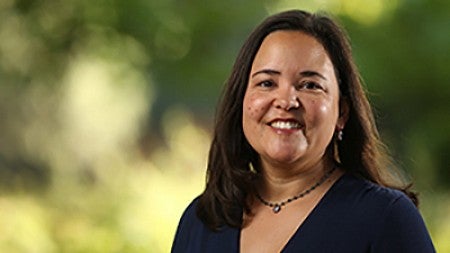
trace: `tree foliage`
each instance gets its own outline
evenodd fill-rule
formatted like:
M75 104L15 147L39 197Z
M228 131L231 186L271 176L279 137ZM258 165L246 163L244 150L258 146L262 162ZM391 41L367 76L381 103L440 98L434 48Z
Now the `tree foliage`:
M149 197L159 199L156 188L146 188L147 182L170 193L180 212L184 205L176 194L183 192L182 181L190 176L202 176L208 141L207 133L211 124L217 99L240 47L253 27L270 13L291 8L301 8L312 11L325 10L340 19L350 36L355 57L376 110L376 116L382 135L400 166L407 171L419 190L426 192L447 192L450 187L450 116L450 75L448 69L450 65L450 2L435 0L396 1L380 0L374 1L352 0L306 1L283 0L251 1L100 0L1 0L0 8L0 224L6 224L7 210L29 210L31 219L26 224L27 211L19 212L9 222L23 225L22 230L44 235L33 241L23 241L10 231L0 230L0 250L16 252L35 245L44 252L132 252L167 250L170 239L164 238L165 246L150 247L158 240L155 228L141 231L131 213L134 207L150 212L162 206L171 209L171 201L160 200L158 207ZM146 225L162 224L164 211ZM443 224L435 223L437 228L450 224L449 218L439 212ZM450 231L436 229L437 238L446 238ZM433 197L446 211L450 204L437 197ZM82 235L91 231L103 244ZM168 217L173 227L179 217ZM148 241L138 238L140 234L151 237ZM142 212L138 216L145 220L146 214ZM144 171L135 172L136 166ZM73 248L66 245L75 242ZM142 189L135 189L137 183Z

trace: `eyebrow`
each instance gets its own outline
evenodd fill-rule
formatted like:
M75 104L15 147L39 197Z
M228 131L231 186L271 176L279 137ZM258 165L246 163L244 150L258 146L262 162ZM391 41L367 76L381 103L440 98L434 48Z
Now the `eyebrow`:
M328 80L323 75L315 71L309 70L299 72L300 76L307 77L311 77L316 76L324 80ZM270 69L263 69L261 70L256 72L251 75L252 78L259 74L278 75L282 74L281 73L281 72L276 70Z
M251 76L252 78L259 74L277 75L280 75L281 73L282 72L270 69L265 69L258 71L252 74Z
M311 71L307 70L309 71L304 71L300 73L301 76L310 77L316 76L324 80L327 80L327 78L321 74L315 71Z

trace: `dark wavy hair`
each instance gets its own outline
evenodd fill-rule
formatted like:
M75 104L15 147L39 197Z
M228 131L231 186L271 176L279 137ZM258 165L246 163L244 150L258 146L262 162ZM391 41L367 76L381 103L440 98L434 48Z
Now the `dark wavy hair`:
M359 72L353 61L350 44L345 32L335 21L323 14L313 14L298 10L291 10L268 17L253 31L245 42L238 55L229 78L226 83L217 109L212 143L210 149L207 168L206 188L199 198L197 209L197 216L212 229L216 230L225 225L238 228L243 226L243 212L250 214L249 197L255 194L254 182L255 174L250 170L249 163L256 165L255 170L259 171L259 156L246 140L242 126L242 115L243 101L253 60L259 48L266 36L275 31L284 30L302 32L315 38L323 45L334 66L339 86L341 99L347 100L349 107L349 117L344 129L344 140L337 142L332 141L328 148L340 157L338 162L341 168L347 172L380 185L401 190L407 194L417 206L417 198L415 194L409 191L410 186L403 183L390 160L385 148L380 139L376 126L372 110L365 93Z

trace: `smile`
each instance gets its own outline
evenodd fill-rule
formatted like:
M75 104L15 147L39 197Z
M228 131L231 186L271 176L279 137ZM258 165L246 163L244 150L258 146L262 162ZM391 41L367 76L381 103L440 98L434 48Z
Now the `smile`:
M278 129L299 129L303 126L298 122L294 121L283 121L277 120L279 121L274 121L269 124L272 127Z

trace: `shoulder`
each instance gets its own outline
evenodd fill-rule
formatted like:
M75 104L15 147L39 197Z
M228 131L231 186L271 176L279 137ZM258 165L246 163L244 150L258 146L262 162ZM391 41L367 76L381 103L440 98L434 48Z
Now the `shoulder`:
M400 200L401 200L401 203L406 204L411 207L415 208L413 204L405 194L401 191L381 186L364 179L356 177L350 174L346 174L339 180L336 186L337 196L341 201L345 202L350 202L356 206L366 207L370 206L374 208L378 206L385 208L391 205Z
M361 225L361 233L369 236L371 243L373 252L434 252L432 242L423 220L418 210L411 200L401 191L381 186L360 178L346 174L338 186L338 193L336 195L340 202L343 211L348 219Z
M402 218L413 215L420 217L420 215L416 207L407 195L398 190L381 186L367 180L350 175L344 175L338 187L337 199L347 208L351 205L354 215L362 214L367 221L372 219L378 223L382 219L386 219L392 216L396 216L396 218Z
M180 223L185 223L183 222L191 223L196 222L198 219L196 213L197 204L199 199L199 197L196 197L195 199L191 201L191 202L186 208L184 211L180 220Z
M175 236L172 246L172 252L186 252L187 247L196 247L196 245L192 245L192 242L198 241L194 237L200 233L203 228L203 224L197 216L196 213L196 209L198 201L198 196L189 204L181 216Z
M377 185L364 179L359 178L349 174L345 174L340 178L330 190L325 199L326 208L323 210L333 210L331 219L336 216L342 218L337 223L346 221L347 225L350 222L362 228L368 227L372 227L379 224L380 219L384 217L387 209L392 208L397 201L401 200L402 205L406 205L410 209L415 209L414 205L409 200L406 195L399 191Z
M181 217L172 246L172 253L185 252L213 252L217 253L226 252L236 252L238 243L239 231L236 229L225 226L218 231L214 231L208 228L197 215L197 208L199 200L197 196L188 206Z
M391 199L386 206L380 220L379 230L373 245L374 252L435 252L435 250L430 236L420 212L410 199L404 194L400 192L395 195Z

